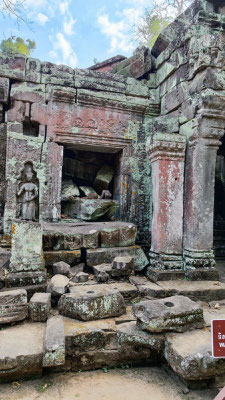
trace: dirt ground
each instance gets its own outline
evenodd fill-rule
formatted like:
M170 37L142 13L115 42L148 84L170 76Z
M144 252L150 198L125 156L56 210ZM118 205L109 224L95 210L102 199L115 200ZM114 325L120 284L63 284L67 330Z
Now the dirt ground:
M192 390L185 394L182 392L186 387L175 380L164 369L156 367L146 368L137 368L127 369L125 365L123 368L98 370L99 371L59 374L52 374L39 379L0 385L0 400L73 400L77 399L82 400L162 400L213 400L218 392L217 390Z

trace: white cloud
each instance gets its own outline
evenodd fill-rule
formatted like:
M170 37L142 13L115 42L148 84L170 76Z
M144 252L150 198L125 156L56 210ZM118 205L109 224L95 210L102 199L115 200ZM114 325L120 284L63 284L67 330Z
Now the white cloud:
M36 19L38 21L40 25L44 25L48 20L49 19L48 16L44 15L46 14L38 13Z
M59 6L60 12L63 16L64 15L66 14L66 11L67 13L69 9L69 5L68 1L63 1L65 2L60 2Z
M50 38L53 44L53 50L50 51L49 55L54 58L57 59L57 64L63 64L71 66L72 68L76 67L78 62L76 53L74 51L70 43L61 32L58 32L55 38L51 37Z
M72 35L74 34L73 27L76 21L75 18L74 20L71 14L69 17L64 19L63 26L64 32L68 35Z
M116 51L120 51L128 53L134 50L134 45L131 41L131 31L132 27L137 21L141 14L143 10L142 8L125 8L122 12L116 13L120 18L120 20L116 22L110 22L108 14L99 14L97 20L100 27L101 31L110 41L110 47L108 51L110 53L115 53Z

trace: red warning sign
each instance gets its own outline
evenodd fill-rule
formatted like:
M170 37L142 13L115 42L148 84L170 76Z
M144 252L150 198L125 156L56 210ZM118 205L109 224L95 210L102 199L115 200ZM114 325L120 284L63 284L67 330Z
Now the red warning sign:
M212 354L214 358L225 358L225 320L212 320L211 325L212 345Z

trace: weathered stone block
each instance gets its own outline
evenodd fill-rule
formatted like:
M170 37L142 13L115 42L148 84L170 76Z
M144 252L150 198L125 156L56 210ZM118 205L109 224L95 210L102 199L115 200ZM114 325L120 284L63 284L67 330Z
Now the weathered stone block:
M80 189L82 195L86 197L93 196L95 196L91 198L98 198L98 194L96 192L92 187L84 186L79 186L79 190Z
M47 292L52 294L54 296L60 296L65 293L66 293L69 286L69 280L66 276L58 274L58 275L53 276L50 281L47 288Z
M137 320L137 326L141 329L148 332L165 332L170 331L183 332L187 330L204 327L203 309L199 305L188 298L183 296L173 296L162 299L143 301L133 306L133 312Z
M53 272L53 275L58 275L58 274L67 276L68 278L71 274L71 270L70 265L62 261L60 262L56 262L58 263L53 264L52 268Z
M131 273L133 269L134 263L134 258L130 256L122 256L118 257L117 257L113 260L112 267L112 277L129 276L130 276Z
M171 270L159 269L148 267L146 271L146 275L150 281L154 282L161 281L175 280L180 279L184 279L185 275L184 271L182 270Z
M66 250L62 250L58 251L45 251L44 253L45 263L46 267L51 266L56 263L60 262L64 262L68 264L73 267L75 265L80 263L81 254L81 250L70 250L72 251Z
M0 293L0 324L5 324L13 322L15 322L23 320L27 317L28 313L27 294L26 290L21 289L17 289L19 290L5 291Z
M64 324L62 318L57 316L52 318L48 319L46 329L44 341L44 350L43 363L43 367L51 367L63 365L65 364L65 339Z
M118 247L112 248L90 249L87 250L87 264L93 267L93 266L105 263L112 263L113 259L118 256L129 256L134 257L134 270L139 271L143 270L149 263L147 258L144 252L140 246L131 246L129 247Z
M77 160L69 158L64 158L64 163L63 167L66 174L91 183L94 181L98 168L98 167L92 164L90 164Z
M113 167L105 165L106 166L104 166L98 170L94 183L94 187L98 193L99 194L101 194L103 190L105 190L109 189L109 186L112 180L114 175L114 171Z
M62 190L61 197L62 201L68 200L71 197L78 197L80 196L80 192L76 184L74 184L72 180L63 180L62 183Z
M139 329L134 321L126 323L122 323L117 326L117 332L118 342L120 346L130 345L143 347L147 347L158 352L162 352L164 348L165 336L158 334L150 334Z
M12 224L12 252L9 269L11 273L16 272L34 271L43 270L44 266L44 260L42 246L42 228L41 224L35 222L29 221L15 220Z
M29 313L30 319L34 322L46 322L49 316L51 305L51 294L49 293L35 293L32 297L29 304Z
M102 219L109 220L115 213L119 206L118 202L114 200L96 199L76 198L78 199L72 199L62 204L62 210L63 214L67 215L68 217L81 219L87 221L97 221Z
M16 381L21 379L36 378L41 376L42 372L43 344L45 328L45 324L37 323L31 323L27 324L22 324L4 329L0 331L0 382Z
M88 274L84 272L78 272L73 279L73 282L80 283L84 283L88 281L89 274Z
M9 79L7 78L0 77L0 103L8 103L9 89Z
M169 364L176 373L183 378L190 381L201 380L211 378L215 376L222 375L225 373L225 359L214 359L211 353L211 335L210 330L193 330L195 331L173 334L166 334L165 350L164 353L166 359Z
M110 264L103 264L99 265L93 266L93 269L95 277L98 283L99 282L107 282L111 276L112 269L112 265Z
M38 285L46 283L47 273L46 271L36 271L32 272L26 272L12 273L8 273L5 279L5 283L7 288L13 287L17 287L33 285Z
M62 296L59 301L58 306L60 314L64 315L68 317L77 319L85 321L105 318L122 315L125 311L125 305L123 297L118 290L108 288L107 285L91 285L89 286L76 286L69 289L74 293L67 294Z

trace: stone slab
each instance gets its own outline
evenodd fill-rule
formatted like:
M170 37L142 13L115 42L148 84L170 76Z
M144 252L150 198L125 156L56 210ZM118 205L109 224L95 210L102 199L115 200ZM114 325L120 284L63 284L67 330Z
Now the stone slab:
M26 291L22 289L17 289L19 290L15 290L0 292L0 325L24 320L27 316L28 314L27 293Z
M122 346L127 345L134 345L149 348L158 352L158 353L162 353L164 349L164 344L165 338L163 334L150 334L139 329L135 321L125 323L118 325L117 330L118 343Z
M144 252L140 246L131 246L129 247L118 247L112 248L90 249L87 250L87 265L92 266L97 265L105 263L112 263L113 259L118 256L129 256L134 257L134 270L139 271L143 270L148 264L148 260Z
M158 282L158 284L165 292L165 296L171 296L176 294L186 296L195 301L200 300L209 302L215 300L220 300L225 298L225 283L221 283L217 281L197 281L177 280L175 281L167 281L163 282L163 281Z
M224 319L225 317L225 306L222 306L218 308L203 308L204 317L205 323L207 327L211 327L211 321L215 319Z
M44 266L44 260L42 246L42 228L41 224L34 222L30 221L14 220L12 223L12 246L10 263L9 270L11 273L24 272L43 270Z
M80 263L81 255L81 251L79 250L73 250L69 251L61 250L59 251L45 251L44 253L45 263L46 267L52 266L54 264L62 261L68 263L71 267L76 265Z
M32 297L29 304L29 316L33 323L34 322L43 322L47 321L48 318L50 313L51 303L51 294L49 293L35 293Z
M60 254L62 258L65 255L59 250L78 250L82 248L93 249L101 246L110 247L121 247L135 245L137 227L133 224L119 221L111 222L76 222L73 220L69 220L69 222L51 223L43 223L43 240L44 254L47 255L46 260L46 265L49 265L48 257L54 256L53 250L59 252L54 255ZM70 264L69 260L62 259L62 261L68 262ZM66 252L65 256L67 256Z
M162 299L142 301L132 306L133 313L137 320L137 326L143 330L152 333L173 331L180 332L184 332L187 330L199 328L203 328L204 326L203 310L199 305L188 298L184 296L173 296Z
M65 364L65 336L63 319L59 316L56 316L48 319L46 329L44 341L44 350L43 363L43 367L51 367L60 366Z
M70 287L70 294L66 294L61 297L58 304L59 313L68 317L85 321L92 320L107 318L122 315L126 311L123 297L117 289L113 289L104 284L102 285L90 285L82 286L82 285Z
M10 288L13 287L20 287L34 285L46 284L47 272L45 271L35 271L33 272L27 272L11 273L7 274L7 275L5 279L6 287Z
M147 283L137 285L138 290L141 296L145 296L155 298L162 298L166 296L165 291L164 289L157 284L149 281L145 282Z
M45 329L45 324L37 323L25 323L17 326L9 327L3 330L0 330L0 382L13 381L21 379L39 377L42 375L42 371L43 344Z
M116 328L115 320L110 318L103 320L87 321L83 322L74 320L69 318L64 318L64 324L66 345L66 349L67 355L72 355L76 352L90 351L95 351L98 349L107 348L111 347L116 338L117 326Z
M164 355L167 361L172 368L178 375L187 380L200 380L212 378L218 375L223 375L225 372L225 359L216 359L212 357L211 333L207 328L203 330L196 330L184 333L166 334L166 338Z

